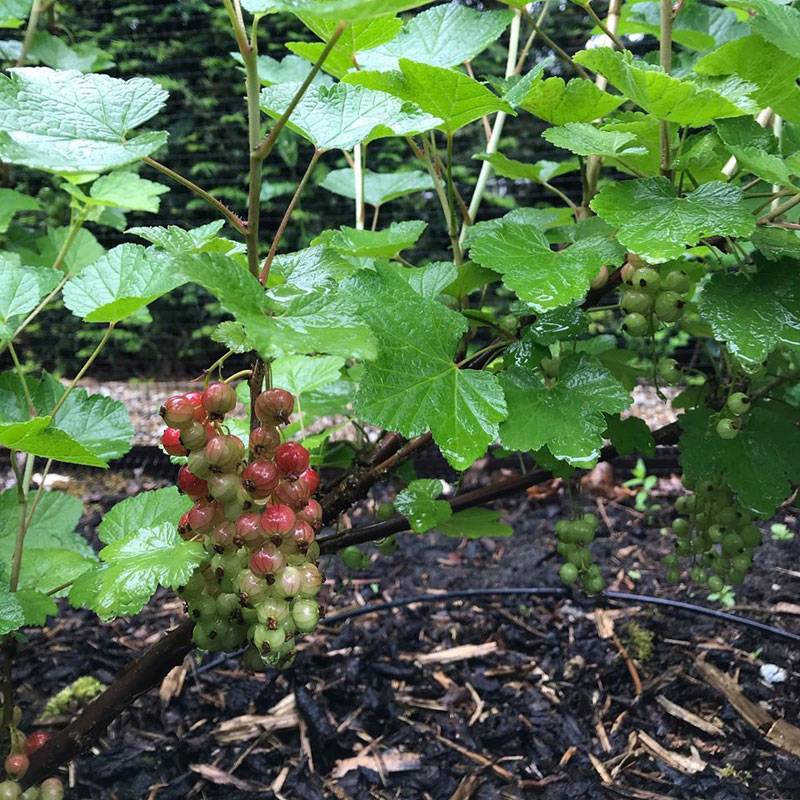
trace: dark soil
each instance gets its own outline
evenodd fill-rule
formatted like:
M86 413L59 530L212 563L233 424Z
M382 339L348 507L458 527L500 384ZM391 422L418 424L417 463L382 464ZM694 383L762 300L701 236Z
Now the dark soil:
M194 655L172 674L161 690L142 697L68 773L70 800L153 800L277 798L303 800L315 798L463 800L501 798L682 798L702 800L788 800L800 797L800 760L770 745L762 733L748 727L724 697L705 683L694 664L701 656L729 674L737 673L745 696L792 724L800 717L799 648L751 630L695 616L668 614L643 606L603 607L577 594L571 599L492 598L441 605L416 605L321 628L304 643L292 670L254 676L239 670L235 659ZM425 592L481 587L558 585L552 525L573 504L560 487L534 498L516 497L502 502L505 518L515 526L513 538L464 542L433 535L401 535L395 555L376 557L366 571L348 576L337 559L327 559L329 611ZM139 616L101 627L90 614L69 610L46 630L34 633L16 667L28 729L48 698L82 674L110 683L115 673L182 617L180 604L165 592ZM704 593L664 584L659 562L670 546L660 531L667 513L638 514L630 502L596 501L583 494L578 506L601 504L610 524L593 549L612 587L708 603ZM779 569L798 563L800 537L787 544L765 543L738 598L744 614L797 631L796 617L775 613L776 603L796 601L800 574ZM88 504L84 527L90 536L101 511L151 479L128 473L109 492L100 485L82 485ZM720 734L709 734L663 711L658 695L720 726ZM785 668L787 681L770 686L758 676L763 663ZM669 752L686 757L697 773L667 755L656 757L643 743L647 735ZM465 645L478 646L452 661L418 658ZM677 482L661 479L662 492L676 491ZM348 760L358 756L362 765L346 770ZM283 700L284 715L269 711ZM642 683L638 697L632 671ZM667 508L669 497L654 497Z

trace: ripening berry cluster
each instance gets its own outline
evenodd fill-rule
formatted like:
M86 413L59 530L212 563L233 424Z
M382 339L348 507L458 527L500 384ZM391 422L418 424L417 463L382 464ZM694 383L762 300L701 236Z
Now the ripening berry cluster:
M250 431L248 452L238 437L225 432L224 417L236 407L236 393L227 383L210 384L204 392L171 397L162 405L161 414L168 427L161 440L169 454L189 456L178 476L178 487L195 502L179 522L179 532L186 540L201 540L211 559L192 576L180 592L195 623L193 639L204 650L232 652L249 642L242 663L253 670L289 665L295 654L295 634L312 632L320 618L316 597L324 580L317 566L319 547L315 539L322 522L322 508L312 496L319 486L319 474L309 466L309 452L296 442L283 443L279 428L288 422L294 407L294 397L283 389L271 388L258 395L254 410L260 425Z
M751 400L747 395L741 392L734 392L729 396L723 409L720 413L716 426L716 431L718 436L723 439L728 440L736 438L743 425L745 418L751 407Z
M0 783L0 800L64 800L64 786L59 778L48 778L38 785L34 785L23 791L19 782L25 777L30 765L29 756L42 747L50 738L50 734L43 731L33 733L26 737L18 728L11 727L11 750L4 763L7 779Z
M620 300L620 306L626 312L623 322L623 329L633 337L643 337L653 334L661 323L675 323L681 318L691 284L686 273L681 270L673 270L662 276L659 270L645 265L634 256L629 256L629 260L621 271L622 284Z
M719 592L727 585L741 584L752 564L754 552L763 538L760 529L754 524L752 514L736 502L735 498L729 488L707 481L697 484L695 493L679 497L674 505L680 516L673 521L672 530L676 537L675 552L663 559L667 569L666 578L673 583L681 578L680 558L686 558L689 577L697 584L707 585L712 592Z
M598 594L604 589L605 583L598 565L593 560L590 547L595 538L599 522L595 514L586 513L578 520L559 520L555 527L558 540L557 551L565 560L559 571L560 578L566 585L573 585L580 579L583 589L590 594Z

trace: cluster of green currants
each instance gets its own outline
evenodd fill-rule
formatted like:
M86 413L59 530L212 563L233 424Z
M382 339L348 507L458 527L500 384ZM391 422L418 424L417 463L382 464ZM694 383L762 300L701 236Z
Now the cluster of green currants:
M50 739L50 734L43 731L33 733L26 737L16 726L11 726L10 752L7 756L4 764L7 777L5 781L0 782L0 800L63 800L65 791L62 781L57 778L48 778L38 785L31 786L23 792L19 782L23 779L29 768L30 762L29 757L45 744Z
M232 652L249 643L242 660L247 668L257 670L290 664L295 655L295 634L313 632L321 615L316 598L324 579L317 565L320 550L315 536L322 524L322 507L312 496L319 486L319 474L309 466L309 452L296 442L283 443L279 427L287 423L294 408L294 396L279 388L268 389L257 397L253 408L260 425L250 431L248 452L239 438L226 432L223 419L236 405L236 393L227 383L211 384L202 394L194 393L168 398L160 412L169 427L161 440L170 454L189 456L178 476L178 487L194 501L193 507L182 517L177 528L184 539L202 542L210 558L179 591L195 624L193 635L195 644L204 650Z
M672 524L672 531L676 535L675 552L663 559L667 569L666 576L669 581L676 582L681 578L680 558L689 559L688 574L693 582L707 586L713 592L721 592L726 585L741 584L752 564L754 552L762 540L762 533L754 523L752 513L738 504L733 494L728 488L709 481L704 481L697 484L695 493L679 497L674 505L679 514Z
M751 400L744 392L734 392L729 396L716 424L716 432L719 437L726 440L734 439L739 434L747 414L751 408Z
M681 318L686 302L686 295L692 286L687 275L683 270L674 270L662 275L658 269L644 265L637 257L630 255L628 261L621 270L622 283L620 301L620 307L624 310L623 329L633 337L643 337L653 334L661 323L675 323Z
M595 538L599 522L595 514L586 513L578 520L559 520L555 527L558 540L557 551L565 560L559 570L559 576L566 585L574 585L579 579L584 590L590 594L598 594L604 589L605 583L598 565L593 562L590 546Z

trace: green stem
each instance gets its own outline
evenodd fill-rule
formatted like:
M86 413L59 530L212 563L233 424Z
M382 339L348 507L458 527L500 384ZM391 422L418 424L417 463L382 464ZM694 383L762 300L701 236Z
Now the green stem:
M16 67L21 67L24 65L36 34L42 9L42 5L41 0L34 0L28 21L28 23L19 56L16 62Z
M21 484L17 487L20 497L19 507L20 519L12 560L12 567L9 586L12 593L17 591L21 569L24 546L24 541L28 528L28 497L35 459L32 455L27 455Z
M48 459L42 472L40 484L33 501L30 505L30 508L27 516L26 525L29 527L35 514L37 508L41 499L45 492L45 480L53 464L53 459Z
M242 378L247 378L249 379L252 375L252 369L244 369L224 379L223 383L231 383Z
M364 179L365 147L360 143L354 146L353 159L354 185L355 193L355 226L357 230L363 230L365 227L365 216Z
M36 416L36 411L27 383L22 365L20 362L13 344L9 341L8 346L11 357L17 374L21 384L28 407L29 414L32 418Z
M252 40L249 47L242 53L245 63L248 118L248 136L250 155L250 164L248 202L248 220L247 245L248 265L251 273L258 278L259 272L259 253L262 169L263 160L253 157L258 144L261 130L260 89L260 79L258 73L258 61L257 29L254 25Z
M108 341L113 332L116 323L111 322L100 341L87 360L73 379L50 412L50 416L54 418L70 394L92 365Z
M660 0L660 28L659 49L660 65L666 74L671 73L672 59L672 0ZM669 124L666 120L661 120L659 127L660 155L660 171L663 176L671 177L671 158L670 147Z
M619 50L624 51L626 48L616 35L616 31L601 20L589 3L581 5L602 32Z
M457 237L458 233L455 208L456 204L455 187L453 176L453 133L447 133L446 150L447 159L446 164L446 183L448 194L448 201L450 213L449 225L451 238L455 240L459 245L457 251L454 249L454 260L457 267L461 262L461 248Z
M758 220L759 225L767 224L778 218L799 204L800 204L800 194L797 194L791 199L771 210L769 213Z
M564 63L570 67L582 78L589 80L590 76L582 66L576 63L568 53L564 50L546 34L542 30L539 23L534 20L528 11L534 30L539 37Z

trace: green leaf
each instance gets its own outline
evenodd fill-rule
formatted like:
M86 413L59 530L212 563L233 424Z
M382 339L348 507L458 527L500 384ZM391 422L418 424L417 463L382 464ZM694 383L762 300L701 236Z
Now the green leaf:
M565 339L574 339L586 333L588 329L588 316L578 307L569 305L561 307L538 316L535 321L524 329L520 344L534 343L545 346Z
M417 170L412 170L393 173L376 173L366 169L363 173L364 199L368 205L379 206L398 198L422 191L433 190L433 181L427 173ZM350 167L330 171L319 185L323 188L334 193L354 200L356 195L354 172Z
M501 521L497 510L482 508L471 508L454 514L448 519L437 524L437 530L448 536L468 539L509 537L513 535L513 527Z
M62 260L62 268L66 273L71 275L77 273L103 256L106 252L91 232L82 227L78 232ZM31 260L22 258L29 263L50 268L55 262L69 234L67 226L49 230L46 236L42 237L37 241L38 251L38 256Z
M496 377L486 372L457 368L453 360L459 340L467 328L466 320L440 303L420 296L393 270L378 266L377 272L361 272L346 282L345 289L359 302L361 314L371 327L378 341L379 353L376 361L367 365L354 404L356 412L364 420L410 437L430 431L445 457L457 469L467 469L497 436L498 424L505 414L505 403Z
M73 70L61 71L40 67L15 69L0 77L0 156L4 161L59 173L82 172L99 172L130 163L150 154L165 144L167 136L165 132L149 132L130 137L131 131L157 114L166 102L167 93L151 80L143 78L122 80L103 75L84 75Z
M788 56L772 43L754 35L731 41L700 59L693 67L698 74L710 76L735 76L754 86L751 96L759 108L772 107L776 113L793 122L800 122L800 89L795 81L800 73L800 56L795 58Z
M400 71L385 72L365 71L347 74L345 81L349 84L355 84L392 95L414 104L428 114L441 120L433 125L450 134L485 115L500 111L515 115L513 107L506 101L500 98L482 84L460 71L417 63L401 58L399 64Z
M320 18L327 18L335 20L345 20L350 22L393 14L424 5L431 0L242 0L242 6L252 14L260 14L274 12L285 12L299 15L310 14Z
M0 234L5 233L8 229L9 224L16 213L23 211L33 211L38 210L42 207L37 200L14 189L0 188Z
M345 226L338 229L325 231L312 241L312 246L322 245L354 257L392 258L397 256L401 251L414 246L426 228L428 223L420 221L405 221L392 223L389 228L377 231L361 230Z
M383 71L397 69L400 58L439 67L454 67L471 60L495 41L508 26L513 15L506 11L477 11L455 1L426 10L411 18L400 33L389 42L361 54L357 62L362 69Z
M154 528L166 522L176 526L181 516L193 506L191 500L178 492L177 487L167 487L162 489L141 492L118 503L109 510L103 518L98 528L98 536L101 542L108 545L143 528Z
M499 176L515 180L529 180L538 183L546 183L558 176L571 173L579 170L580 166L577 159L570 159L559 162L543 160L533 163L527 163L509 158L501 153L475 155L474 158L489 162Z
M438 126L440 120L421 111L415 105L401 101L390 94L340 82L332 87L319 86L308 90L293 112L287 126L320 149L351 149L357 144L388 137L420 133ZM279 118L288 107L298 88L299 84L281 84L263 88L261 95L261 106L264 112L274 118Z
M154 213L158 212L160 205L159 196L169 191L168 186L144 179L135 173L120 171L116 171L99 178L93 183L90 192L91 199L98 204L109 207Z
M120 615L136 614L144 607L159 586L174 589L185 583L207 556L200 542L188 542L181 539L174 524L165 523L143 528L117 539L100 552L101 564L80 576L73 585L69 595L70 602L75 606L89 608L105 621Z
M258 56L258 71L260 80L263 85L289 83L302 84L312 69L312 65L305 59L293 54L289 54L279 61L269 56L262 55ZM332 78L319 71L312 81L312 86L324 85L329 86L333 84ZM242 64L241 54L237 53L233 56Z
M502 274L504 283L535 310L541 312L569 304L583 297L602 266L617 266L624 261L626 251L607 235L596 235L585 238L559 251L551 251L549 241L538 225L531 209L519 209L500 219L479 223L470 230L470 257L479 264Z
M567 84L561 77L552 77L534 84L520 104L521 108L554 125L563 125L567 123L587 123L604 116L617 108L624 101L623 97L612 95L598 88L594 82L581 78L573 78Z
M0 253L0 341L13 334L16 325L22 322L22 318L35 308L41 299L54 289L62 275L59 271L43 267L22 266L14 253Z
M648 425L643 419L631 416L624 419L616 415L606 415L608 437L618 453L624 456L635 453L652 456L655 452L655 443Z
M612 157L618 156L641 155L646 153L646 149L638 145L631 144L636 141L635 133L613 132L602 130L589 123L570 123L563 126L546 129L542 134L545 139L557 147L569 150L575 154L584 156L593 155Z
M712 88L666 74L660 68L635 59L630 52L622 53L606 47L580 51L575 57L576 62L606 77L613 86L646 111L661 119L689 126L702 127L719 118L740 116L747 113L756 113L759 109L748 93L755 87L739 82L719 84Z
M109 53L91 43L80 43L72 45L68 45L63 38L53 35L46 31L37 31L28 53L28 62L36 62L55 69L64 70L76 70L83 73L104 71L114 66L114 62Z
M175 268L171 259L160 251L131 244L123 244L114 248L67 282L63 291L65 305L72 313L88 322L118 322L136 313L158 298L185 282L184 278Z
M794 258L800 251L800 237L797 230L760 226L751 237L751 242L764 257L771 261L778 261L784 258Z
M755 218L745 206L740 189L717 180L702 185L683 197L678 197L670 181L664 176L606 184L591 202L591 208L605 221L618 228L617 235L621 243L650 263L658 263L682 257L687 246L695 246L703 237L717 235L739 237L748 237L755 229Z
M160 227L134 227L129 229L127 233L138 236L150 242L159 248L173 255L185 255L202 252L211 252L219 240L218 235L224 226L224 221L218 220L197 228L186 230L176 226Z
M740 8L757 11L757 15L749 20L753 32L759 35L765 40L771 42L791 57L800 58L800 11L786 3L778 2L774 0L735 0L727 4Z
M224 321L216 326L212 332L210 338L214 341L224 345L229 350L241 354L254 350L255 346L248 336L244 328L240 323L233 321Z
M412 481L407 487L397 495L394 504L397 511L408 519L411 529L418 533L424 533L440 525L452 516L452 509L446 501L436 499L442 494L442 482L437 479L422 479Z
M44 625L48 616L57 616L58 610L55 601L46 595L39 592L27 590L11 593L4 587L0 592L0 635L5 635L24 627Z
M271 365L272 385L283 388L295 395L301 397L307 393L322 389L339 380L342 369L345 365L345 359L337 356L322 356L312 357L301 355L293 355L276 359Z
M778 141L769 129L764 129L752 118L739 118L728 120L721 120L716 123L717 132L731 155L735 156L741 168L771 183L797 188L792 177L800 171L800 161L795 160L794 164L777 154Z
M400 264L396 265L397 274L409 283L412 289L420 295L426 298L436 300L458 277L459 269L453 262L433 262L422 267L416 268L409 268Z
M40 592L50 593L72 581L95 565L97 560L93 553L91 556L71 550L60 548L36 548L25 545L20 575L19 583L20 589L30 589ZM62 596L59 591L55 596Z
M630 405L630 394L598 360L585 354L567 356L561 361L560 375L553 385L549 386L540 374L531 370L514 367L501 375L501 382L506 395L509 411L507 420L501 425L501 440L506 447L516 450L538 450L546 446L555 458L577 465L597 458L603 445L603 435L606 429L605 413L619 413Z
M680 458L685 477L691 480L724 480L737 495L740 502L759 514L770 515L791 492L791 484L800 481L800 431L791 413L772 403L754 405L740 433L732 440L722 440L715 432L716 415L708 409L702 408L686 412L678 418L683 431L680 441Z
M313 291L324 286L334 287L340 281L357 271L360 267L356 262L348 260L344 255L329 247L315 246L294 253L277 255L270 271L269 286L286 285L301 291Z
M800 345L800 290L797 279L798 261L785 260L777 264L761 263L755 276L730 273L715 273L704 287L698 303L698 310L702 318L710 324L716 338L725 343L730 352L751 368L759 366L780 342L796 346Z

